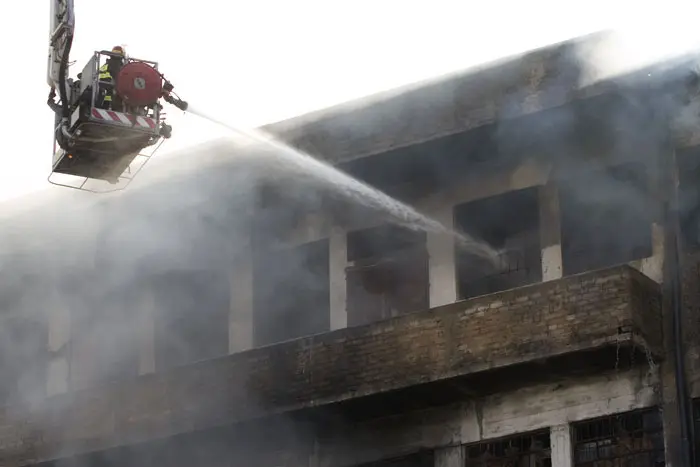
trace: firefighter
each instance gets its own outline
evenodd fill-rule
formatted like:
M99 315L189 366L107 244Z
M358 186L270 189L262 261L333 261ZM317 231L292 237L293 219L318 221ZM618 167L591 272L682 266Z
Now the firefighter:
M110 51L117 56L109 56L105 64L100 67L99 72L99 88L103 97L101 107L105 109L120 111L122 106L121 99L116 95L114 91L116 87L116 78L125 62L125 54L124 49L120 46L116 46Z

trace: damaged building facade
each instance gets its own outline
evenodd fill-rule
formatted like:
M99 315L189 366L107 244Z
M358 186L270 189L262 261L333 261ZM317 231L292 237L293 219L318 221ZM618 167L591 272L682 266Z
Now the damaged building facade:
M586 69L573 53L595 36L550 47L485 68L375 99L370 104L350 104L268 126L265 130L412 206L446 226L487 243L497 254L491 262L443 233L400 224L376 211L335 196L311 196L308 185L289 186L278 178L255 184L255 196L243 196L232 182L216 178L211 185L229 187L241 204L223 208L206 200L192 200L177 211L184 224L193 215L201 224L178 264L167 271L149 270L147 255L136 268L99 253L129 248L118 227L96 224L92 241L74 247L90 260L51 276L65 297L91 297L111 305L100 310L74 298L49 311L25 304L37 296L13 298L8 285L35 280L37 294L50 271L4 278L3 327L24 342L21 351L2 350L3 409L0 413L0 466L165 465L174 466L403 467L593 467L685 465L700 432L700 189L700 129L677 132L674 122L695 104L691 59L581 86ZM83 270L112 271L130 267L134 277L121 284L130 293L107 299L114 287L94 288ZM165 239L167 232L147 228L158 223L157 201L179 191L165 182L133 192L136 199L150 188L154 210L139 235ZM207 240L223 218L238 219L233 252ZM19 300L35 312L31 319L11 313ZM118 201L108 201L103 217L117 218Z

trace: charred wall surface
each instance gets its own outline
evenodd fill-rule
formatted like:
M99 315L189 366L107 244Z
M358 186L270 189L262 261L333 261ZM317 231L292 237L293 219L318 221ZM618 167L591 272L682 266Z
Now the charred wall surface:
M53 398L32 414L15 420L11 411L4 411L0 431L0 453L7 464L21 458L48 459L63 453L107 448L272 414L327 404L467 374L474 374L563 354L625 343L658 348L658 292L653 282L627 266L572 277L495 294L370 325L346 329L245 352L133 380Z
M376 412L390 400L414 401L418 392L398 392L414 387L443 396L449 392L441 383L469 375L458 387L470 394L499 379L507 386L525 376L558 378L588 364L589 350L605 348L613 362L620 347L638 347L658 356L662 345L659 286L638 272L625 266L568 277L544 274L544 248L564 249L564 275L654 256L652 226L657 220L654 177L601 174L588 178L591 166L633 160L653 169L667 136L668 89L652 89L651 80L606 87L607 95L572 101L601 91L576 88L582 69L571 58L571 44L535 52L482 72L428 86L359 111L335 113L322 119L271 126L272 131L383 189L407 187L412 199L464 184L464 174L491 175L500 171L505 180L531 160L548 168L534 187L474 202L466 220L453 219L458 228L476 233L504 250L504 268L472 277L468 267L458 264L459 294L439 303L481 296L428 311L434 290L455 276L435 274L435 241L420 233L403 242L398 232L374 236L378 229L363 229L285 250L277 239L290 231L304 238L311 217L327 214L325 196L300 184L289 190L274 178L249 216L248 196L235 196L254 188L253 170L234 177L209 175L196 183L213 186L156 221L164 229L153 232L148 222L134 223L127 212L119 220L149 239L157 252L173 261L154 268L153 256L144 256L134 265L97 255L96 264L115 274L142 266L144 283L105 283L106 291L136 289L145 294L131 300L81 286L93 305L108 302L100 329L74 327L70 344L49 340L52 357L73 351L70 384L30 414L10 405L0 415L0 462L8 465L137 443L157 437L171 437L165 462L178 463L177 436L198 430L361 400L373 400ZM616 394L608 405L624 411L658 402L647 381L636 378L618 394L619 386L596 385L599 403L549 419L562 426L584 413L598 416L608 390ZM697 325L699 260L692 253L683 266L693 393L700 396ZM46 329L40 327L27 342L27 361L0 362L18 385L1 389L11 400L37 381ZM248 277L230 279L230 264L254 249L251 316L233 318L232 294L246 305ZM465 423L480 435L439 439L442 444L514 434L509 425L483 423L484 408ZM146 365L137 341L148 307L169 311L155 314L152 361ZM140 201L157 210L165 197L179 198L192 187L175 183L154 190ZM113 223L106 226L113 237L98 240L98 252L135 240ZM523 400L509 392L512 413L525 411L519 404L563 404L556 396L534 395ZM294 465L290 447L280 442L260 465ZM114 329L125 318L129 323L128 350L113 358ZM357 208L335 206L334 218L351 227L366 214ZM339 277L347 281L338 308L347 315L334 323L332 304ZM362 438L361 432L342 433L324 442L352 452L356 445L341 436ZM249 235L229 227L253 224L253 242L231 252L231 244ZM530 412L516 423L519 430L548 427ZM235 327L250 317L252 330L239 347ZM353 457L353 462L376 462L381 447ZM563 354L579 356L574 365L550 364ZM504 204L523 214L495 223L505 213ZM539 231L542 213L555 222L547 232ZM5 326L2 330L22 337L23 327ZM165 230L166 224L183 228L178 237ZM598 210L615 198L618 210ZM329 268L342 249L341 267ZM600 182L606 179L620 189L611 190ZM697 230L691 215L683 225ZM228 192L211 203L208 195ZM256 350L226 356L254 345ZM80 318L84 302L72 311ZM452 215L452 204L438 209ZM306 438L308 452L318 449ZM537 205L546 197L552 206ZM401 436L417 436L408 429Z
M185 466L189 465L283 467L334 467L367 466L380 467L463 466L465 461L477 466L504 466L536 460L536 465L566 465L585 466L596 454L595 443L606 445L635 437L630 449L617 451L616 460L647 458L649 453L663 456L663 442L659 451L658 422L658 411L653 410L658 401L651 387L645 367L619 369L586 376L560 377L554 382L530 385L513 382L511 389L497 394L468 398L426 409L414 408L390 415L378 416L358 422L335 418L330 423L314 424L282 416L266 420L264 424L223 427L106 451L39 465L43 467L75 467L122 464L137 467L155 465ZM564 434L572 431L571 450L565 449ZM542 449L526 449L533 439L543 444ZM610 450L602 449L600 455L610 457Z
M396 91L399 96L376 96L377 102L361 108L336 109L267 126L266 130L279 135L292 144L336 163L363 157L434 138L475 128L498 118L514 116L560 105L574 98L582 69L573 57L577 42L571 42L543 49L471 72L430 83L408 92ZM403 118L407 115L414 115L420 118Z
M616 102L609 102L607 111L599 113L590 122L606 131L602 122L622 124L634 133L640 125L648 127L644 133L626 134L628 142L655 138L657 129L643 123L650 115L636 94L640 91L653 94L656 124L662 123L669 106L676 107L686 99L687 87L697 87L696 57L681 57L672 65L662 64L601 81L590 81L599 66L588 57L597 46L605 48L609 37L607 33L599 33L560 43L481 67L410 87L370 97L367 105L361 100L266 126L265 130L291 144L333 164L343 164L413 146L438 138L452 136L498 122L501 143L517 145L520 138L543 133L556 134L562 141L570 137L571 119L566 117L538 128L522 127L521 117L544 111L556 110L562 106L608 93L622 91L637 112L619 112ZM577 154L585 154L588 150L585 141L580 141Z

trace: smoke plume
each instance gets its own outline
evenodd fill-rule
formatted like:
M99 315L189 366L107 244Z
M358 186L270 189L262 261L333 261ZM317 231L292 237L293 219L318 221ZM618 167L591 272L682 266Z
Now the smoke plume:
M364 223L381 210L334 197L333 183L323 185L282 164L265 147L224 140L151 163L127 191L104 198L65 193L46 195L38 208L5 220L0 240L2 286L0 340L1 398L21 416L21 410L37 405L48 392L111 384L147 372L226 355L230 350L249 347L250 343L229 327L229 315L245 302L295 299L274 295L281 290L294 295L294 288L253 292L257 297L247 297L231 284L248 279L231 274L231 265L257 260L258 271L277 271L276 252L285 247L284 232L308 229L305 219L319 219L313 237L322 238L335 221L345 227ZM677 60L672 68L655 68L651 76L645 67L659 58L622 63L607 39L584 46L565 48L543 94L563 95L569 92L573 81L578 92L604 84L613 86L614 95L546 110L526 119L515 113L529 91L521 87L501 97L496 122L486 126L482 138L469 149L491 156L457 174L483 170L485 174L515 167L525 156L548 168L552 178L565 186L562 205L568 208L563 236L578 230L585 233L575 240L562 240L570 258L588 257L580 268L595 267L607 258L639 258L638 251L651 234L641 234L639 225L650 226L654 218L648 215L654 169L676 134L698 131L697 77L690 59ZM315 290L321 274L299 258L288 263L284 276L293 276L295 288ZM328 322L296 323L270 316L266 336L277 336L293 327L296 334L320 332L328 328ZM647 176L599 172L588 178L579 175L600 167L603 159L641 164ZM443 165L437 157L431 169L436 187L460 183L453 166ZM198 463L227 442L223 434L221 444L193 447L189 457ZM155 332L154 362L145 357L149 332ZM273 253L263 257L254 253L261 242L271 244ZM518 218L518 212L490 212L493 219ZM71 360L67 382L59 361L66 356ZM58 335L49 336L46 323L59 320ZM288 434L301 425L289 422L278 429ZM369 128L381 122L368 119L356 125ZM327 139L344 130L328 126ZM419 123L422 115L401 115ZM615 206L624 216L601 208Z

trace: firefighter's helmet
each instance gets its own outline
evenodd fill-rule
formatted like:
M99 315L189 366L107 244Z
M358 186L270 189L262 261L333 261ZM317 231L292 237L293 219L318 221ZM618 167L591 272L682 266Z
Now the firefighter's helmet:
M125 52L123 47L118 45L112 48L111 52L115 54L119 54L122 58L123 57L125 56Z

